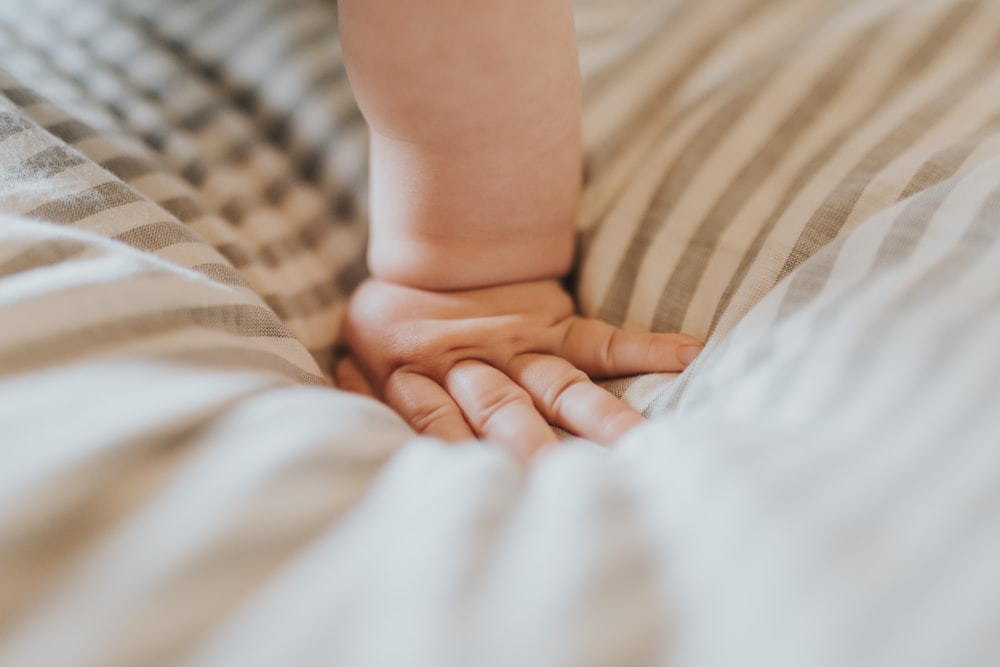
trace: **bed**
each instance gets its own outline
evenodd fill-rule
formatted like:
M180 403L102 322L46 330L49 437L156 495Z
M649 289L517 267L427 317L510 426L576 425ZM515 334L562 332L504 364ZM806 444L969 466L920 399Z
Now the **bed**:
M0 3L0 666L304 665L444 667L450 665L903 666L1000 665L1000 82L1000 1L982 0L577 0L587 165L574 292L582 312L631 328L686 332L707 338L706 352L684 373L622 378L606 385L651 419L610 449L570 439L525 472L488 444L447 445L418 437L384 405L336 390L329 376L345 299L364 276L366 133L340 63L334 3L321 0L40 0Z

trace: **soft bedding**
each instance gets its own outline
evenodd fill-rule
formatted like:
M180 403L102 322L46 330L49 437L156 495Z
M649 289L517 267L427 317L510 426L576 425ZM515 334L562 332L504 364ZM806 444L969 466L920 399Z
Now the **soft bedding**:
M384 406L333 389L328 372L344 300L363 275L365 130L339 63L335 5L320 0L44 1L0 3L0 665L748 665L988 665L1000 663L1000 354L1000 3L990 0L578 0L588 166L576 287L581 310L630 327L688 331L709 338L705 354L684 375L628 378L609 385L654 419L610 450L571 440L524 472L488 445L448 446L418 438Z

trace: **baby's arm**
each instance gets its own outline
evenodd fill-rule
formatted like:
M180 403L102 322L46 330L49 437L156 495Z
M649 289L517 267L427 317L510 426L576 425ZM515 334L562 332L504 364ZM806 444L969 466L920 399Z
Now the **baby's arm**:
M556 439L549 423L601 442L611 442L642 419L638 414L594 384L586 376L681 370L698 349L697 341L685 336L623 332L601 322L579 318L557 280L570 269L581 176L580 95L575 35L569 0L340 0L342 43L351 81L372 133L370 278L353 297L345 323L345 337L352 353L337 369L342 386L372 393L390 404L421 432L451 440L480 436L501 442L522 459Z
M573 228L581 177L580 98L575 34L568 0L341 0L340 5L343 46L354 91L372 131L372 231L369 264L374 276L412 286L435 290L471 288L558 277L569 269L572 257Z

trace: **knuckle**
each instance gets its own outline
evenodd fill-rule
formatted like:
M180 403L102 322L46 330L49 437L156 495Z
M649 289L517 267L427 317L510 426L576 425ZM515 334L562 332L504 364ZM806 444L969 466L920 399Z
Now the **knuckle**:
M558 420L563 417L565 401L570 390L575 387L587 384L591 381L587 375L578 369L574 369L561 377L558 381L547 388L543 396L544 403L552 418Z
M607 370L610 371L617 367L617 349L621 337L621 333L619 329L613 327L609 332L599 349L599 360L602 367Z
M413 331L411 335L402 335L385 347L383 360L388 373L412 372L434 378L441 377L447 369L452 367L467 355L466 351L454 344L447 338L435 338L429 337L418 331Z
M563 354L567 354L574 346L576 340L579 336L580 325L584 320L577 317L570 317L561 321L556 325L561 332L561 339L557 347Z
M456 417L455 410L449 406L440 404L436 405L426 404L414 406L409 416L409 421L412 427L417 431L421 433L426 433L434 430L440 425Z
M484 395L473 419L475 427L481 431L486 431L499 419L501 419L512 410L529 408L533 409L534 405L529 395L521 388L513 386L502 389L495 390Z
M434 400L434 393L427 391L432 387L433 381L419 373L403 370L393 371L385 381L385 392L389 404L396 409L415 430L421 433L426 433L456 416L461 417L456 407L445 401Z

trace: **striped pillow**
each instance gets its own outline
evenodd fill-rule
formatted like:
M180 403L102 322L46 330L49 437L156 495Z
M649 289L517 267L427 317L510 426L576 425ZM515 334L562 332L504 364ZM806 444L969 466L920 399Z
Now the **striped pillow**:
M920 3L765 0L660 2L636 0L618 5L614 31L608 31L608 3L581 0L578 9L585 80L585 122L590 176L582 212L579 298L584 312L628 327L666 331L681 330L710 339L709 349L690 375L696 377L734 326L782 280L788 281L774 317L783 317L816 298L839 263L837 249L814 258L815 253L901 200L913 203L904 215L929 216L921 193L998 155L1000 142L1000 3L970 0ZM676 383L671 376L652 376L612 385L633 402L653 413L683 404L686 382ZM807 260L814 265L807 274L797 270Z

